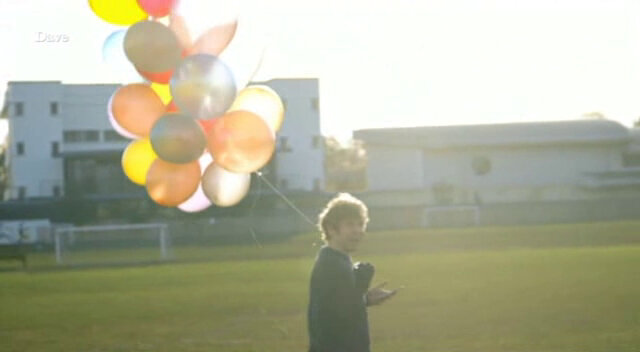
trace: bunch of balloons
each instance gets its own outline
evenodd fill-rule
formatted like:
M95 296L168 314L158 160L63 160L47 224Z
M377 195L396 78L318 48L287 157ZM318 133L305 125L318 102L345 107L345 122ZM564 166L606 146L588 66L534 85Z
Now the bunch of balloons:
M121 52L145 81L122 86L115 91L108 104L108 113L111 124L118 133L133 140L124 151L122 158L124 173L133 182L145 186L148 194L158 204L191 212L201 211L214 204L218 206L233 206L245 197L250 185L250 173L259 170L271 159L275 148L275 135L284 119L284 106L278 94L267 86L259 85L247 86L260 61L253 59L254 64L248 64L241 46L253 43L235 42L245 23L236 12L225 13L237 1L218 2L215 14L210 11L214 0L88 0L95 15L112 24L130 26L126 31L117 31L108 37L104 45L103 56Z

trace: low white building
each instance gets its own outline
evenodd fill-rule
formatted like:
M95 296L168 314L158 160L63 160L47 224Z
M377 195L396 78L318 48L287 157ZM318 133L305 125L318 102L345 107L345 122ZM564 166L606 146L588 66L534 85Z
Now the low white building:
M114 84L64 84L58 81L41 82L9 82L5 102L5 116L8 120L9 130L5 163L8 173L9 184L4 196L4 200L71 196L76 195L106 197L144 193L144 189L127 181L120 167L120 155L130 141L117 134L110 125L107 114L107 102L118 86ZM324 189L324 150L320 133L318 101L318 79L277 79L262 83L270 86L278 92L286 106L285 120L278 136L278 148L270 172L281 187L287 190L314 191Z
M398 203L434 206L490 204L495 203L553 201L592 199L614 194L623 196L634 191L640 191L640 134L633 132L617 122L605 120L572 120L570 121L518 123L483 125L374 129L355 131L355 138L365 141L368 159L368 193L375 198L375 194L401 194ZM385 202L395 198L386 196Z

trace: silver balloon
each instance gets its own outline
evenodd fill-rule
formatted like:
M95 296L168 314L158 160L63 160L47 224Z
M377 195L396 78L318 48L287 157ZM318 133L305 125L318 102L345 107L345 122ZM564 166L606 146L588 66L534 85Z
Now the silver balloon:
M233 102L236 96L236 87L232 73L226 64L215 56L207 54L198 54L187 57L183 60L174 72L170 82L170 88L173 99L180 110L198 118L205 119L216 117L226 112Z
M206 145L206 138L204 132L196 120L183 114L175 113L170 113L162 116L154 125L151 131L150 136L151 142L153 149L160 158L166 161L179 164L186 163L196 160L202 155Z
M140 21L128 29L124 39L124 50L127 57L137 68L143 71L154 72L164 72L172 70L180 63L182 53L182 49L179 42L173 31L161 23L153 21Z
M213 204L222 207L232 206L240 202L248 192L250 184L250 174L229 172L213 162L209 166L205 171L202 178L202 186L205 194Z

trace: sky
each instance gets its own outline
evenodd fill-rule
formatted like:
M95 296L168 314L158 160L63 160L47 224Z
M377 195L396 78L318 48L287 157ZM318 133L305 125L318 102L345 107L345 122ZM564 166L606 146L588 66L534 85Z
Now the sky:
M320 84L321 133L346 138L355 129L371 128L560 120L580 118L585 113L598 112L629 127L640 115L640 2L636 0L427 0L336 1L243 0L241 10L252 14L253 28L265 49L263 59L255 80L294 77L318 77ZM60 80L67 83L100 83L114 80L102 61L102 44L112 31L124 28L107 24L93 14L86 1L0 0L0 94L8 80ZM42 43L37 41L40 32L69 37L66 42ZM7 126L0 125L0 138Z

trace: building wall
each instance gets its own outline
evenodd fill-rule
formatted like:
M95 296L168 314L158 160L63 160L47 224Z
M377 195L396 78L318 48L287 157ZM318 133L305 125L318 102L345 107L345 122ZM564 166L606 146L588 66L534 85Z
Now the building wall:
M63 183L63 166L62 157L53 155L53 144L57 143L59 152L62 152L62 105L63 87L57 82L39 82L35 83L25 82L13 82L7 94L9 130L8 141L8 153L6 162L9 169L9 186L5 198L14 199L19 198L23 189L23 197L53 197L56 186L62 193ZM53 115L51 109L51 103L57 103L58 113ZM22 116L17 115L18 104L22 104ZM19 145L23 146L23 154L19 155Z
M420 190L425 203L435 205L472 204L480 203L577 199L598 197L599 195L581 187L586 173L617 170L623 167L623 156L627 146L623 144L585 144L581 145L555 145L521 148L485 148L437 150L427 150L380 146L367 146L369 191L377 192L405 190ZM474 169L474 163L483 158L489 165L488 170ZM437 192L445 194L440 197Z
M285 104L285 117L281 129L277 134L277 150L274 156L279 183L279 187L286 190L299 190L308 191L321 190L325 188L324 159L324 148L323 139L320 132L319 89L317 79L276 79L264 83L278 92Z

